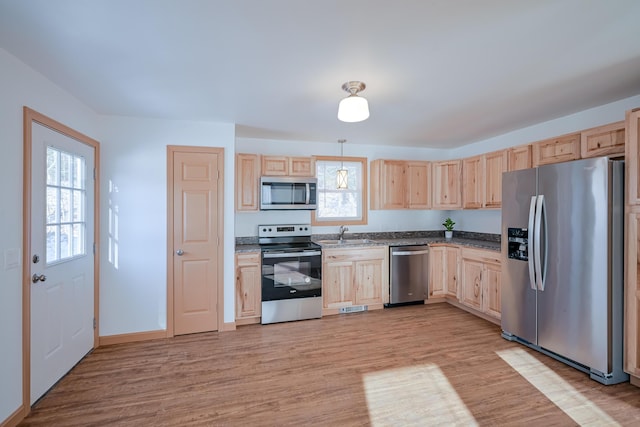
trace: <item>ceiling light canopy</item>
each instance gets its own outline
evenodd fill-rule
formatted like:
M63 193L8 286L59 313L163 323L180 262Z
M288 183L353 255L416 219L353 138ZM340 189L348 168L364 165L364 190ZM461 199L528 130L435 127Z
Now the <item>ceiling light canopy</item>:
M338 111L338 120L345 122L359 122L367 119L369 115L368 101L364 98L357 95L360 92L364 90L366 86L363 82L357 81L349 81L342 85L342 89L350 93L350 95L340 101Z

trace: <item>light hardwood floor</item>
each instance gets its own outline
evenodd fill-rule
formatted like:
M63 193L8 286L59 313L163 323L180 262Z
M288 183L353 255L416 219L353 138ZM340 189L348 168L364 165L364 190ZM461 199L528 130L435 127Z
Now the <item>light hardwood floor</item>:
M412 306L326 317L322 319L267 325L244 326L233 332L197 334L170 339L101 347L86 357L40 401L21 425L72 426L142 426L225 425L230 426L317 425L322 426L351 425L545 425L640 425L640 389L627 383L613 386L602 386L576 370L500 337L500 327L444 303Z

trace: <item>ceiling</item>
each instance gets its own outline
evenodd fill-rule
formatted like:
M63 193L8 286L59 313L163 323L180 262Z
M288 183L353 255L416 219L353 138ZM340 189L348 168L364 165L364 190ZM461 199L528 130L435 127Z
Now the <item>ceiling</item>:
M0 46L65 89L99 114L236 123L237 137L333 142L342 137L353 143L454 148L640 93L640 0L317 0L0 0ZM362 95L369 100L371 117L360 123L340 123L336 117L338 103L346 94L340 86L348 80L361 80L368 86Z

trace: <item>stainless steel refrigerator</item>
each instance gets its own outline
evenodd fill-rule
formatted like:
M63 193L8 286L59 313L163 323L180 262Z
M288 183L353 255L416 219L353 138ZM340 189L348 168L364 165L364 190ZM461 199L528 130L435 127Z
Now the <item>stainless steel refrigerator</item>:
M629 380L623 369L623 252L624 162L601 157L549 165L503 173L502 213L502 261L501 324L504 338L524 344L590 374L591 378L604 384L613 384Z

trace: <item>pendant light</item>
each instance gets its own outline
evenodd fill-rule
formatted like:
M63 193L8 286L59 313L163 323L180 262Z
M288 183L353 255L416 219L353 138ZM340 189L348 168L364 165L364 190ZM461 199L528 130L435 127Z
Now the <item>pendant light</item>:
M366 86L363 82L357 81L350 81L342 84L342 89L351 94L339 102L338 119L344 122L359 122L365 120L369 117L369 113L368 102L365 98L358 96L358 93L364 90Z
M340 190L348 189L348 170L344 168L343 159L343 147L346 140L344 139L339 139L338 141L341 147L341 167L337 171L337 176L336 174L337 182L337 189L342 189Z

